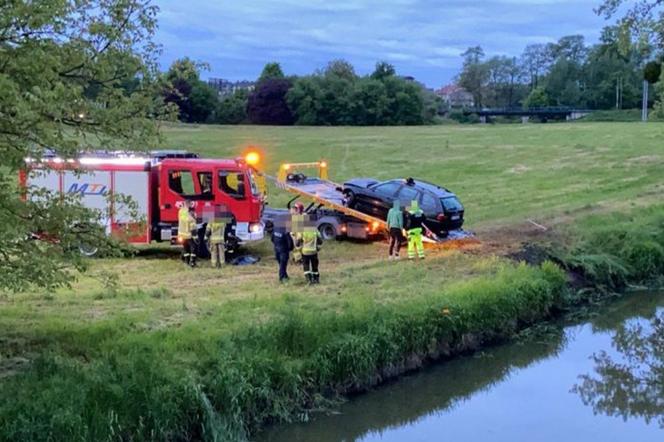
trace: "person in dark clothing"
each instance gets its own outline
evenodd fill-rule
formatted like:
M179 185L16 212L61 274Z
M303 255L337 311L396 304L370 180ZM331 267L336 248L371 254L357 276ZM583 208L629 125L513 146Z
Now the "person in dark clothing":
M266 228L270 234L271 240L274 247L275 257L279 264L279 281L282 282L289 280L287 269L290 253L294 248L294 242L285 219L283 220L277 220L276 225L271 223Z

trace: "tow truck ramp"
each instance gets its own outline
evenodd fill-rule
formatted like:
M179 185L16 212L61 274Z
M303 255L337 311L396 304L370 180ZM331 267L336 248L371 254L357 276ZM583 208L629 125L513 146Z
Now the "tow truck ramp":
M278 188L312 201L314 206L327 208L336 212L347 221L366 223L366 232L370 235L375 235L387 232L388 228L386 221L351 208L347 207L347 203L342 186L328 179L328 163L324 161L303 163L281 163L277 177L268 176ZM431 231L427 231L424 240L429 243L438 244L456 242L477 242L472 233L461 230L450 232L447 238L440 238ZM300 171L307 168L318 168L318 177L311 177L304 174ZM330 217L330 212L326 211L326 216Z

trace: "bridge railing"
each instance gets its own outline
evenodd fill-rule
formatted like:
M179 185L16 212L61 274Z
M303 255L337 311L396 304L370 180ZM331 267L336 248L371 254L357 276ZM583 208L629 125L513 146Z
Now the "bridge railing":
M589 113L593 110L587 109L563 106L553 106L549 107L526 108L518 107L486 108L467 109L465 112L470 114L475 113L481 116L485 115L489 116L494 115L565 115L575 113Z

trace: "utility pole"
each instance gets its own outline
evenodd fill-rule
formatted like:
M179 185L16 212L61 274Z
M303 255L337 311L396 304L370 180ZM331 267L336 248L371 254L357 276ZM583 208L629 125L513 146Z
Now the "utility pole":
M643 122L647 122L648 118L648 95L649 83L648 81L644 79L643 83L642 114L642 120Z
M622 109L623 105L623 98L624 82L624 78L621 76L616 78L616 109L618 110Z
M620 82L619 101L619 109L622 109L623 107L623 101L624 81L624 77L621 76L620 78Z

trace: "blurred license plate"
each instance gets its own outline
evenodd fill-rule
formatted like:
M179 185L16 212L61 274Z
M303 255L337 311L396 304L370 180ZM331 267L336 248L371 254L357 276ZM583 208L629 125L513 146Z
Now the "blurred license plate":
M460 219L460 216L458 215L453 215L452 217L451 215L451 220L455 221Z

